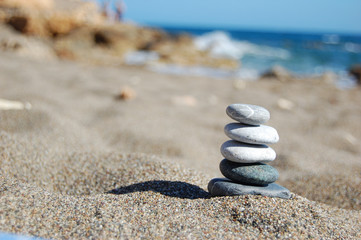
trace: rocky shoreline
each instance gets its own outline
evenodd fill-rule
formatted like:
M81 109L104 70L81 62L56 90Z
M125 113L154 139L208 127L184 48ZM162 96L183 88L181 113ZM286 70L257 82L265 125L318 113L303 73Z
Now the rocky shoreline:
M51 49L54 57L94 64L117 66L125 64L125 58L127 54L135 51L152 52L157 53L157 63L174 64L188 66L201 66L231 70L238 67L238 62L230 59L212 57L207 51L198 50L195 46L191 37L185 34L175 36L158 29L147 28L128 23L109 23L102 17L94 3L70 0L60 1L43 0L19 1L6 1L0 2L0 24L10 27L13 31L7 30L9 36L2 39L2 45L4 49L16 52L27 46L12 36L14 31L26 36L31 41L37 41L42 44L44 49Z
M237 73L241 67L241 63L236 59L212 56L210 49L201 50L196 46L193 37L185 33L177 35L170 34L160 29L139 26L133 23L109 22L104 17L93 2L86 2L79 0L33 0L29 1L23 0L9 1L10 0L0 2L0 50L5 51L32 58L59 59L75 61L94 65L113 66L136 65L140 67L145 67L161 72L187 72L199 75L233 78L237 78ZM325 73L319 76L296 76L279 66L275 66L262 74L259 79L276 79L283 82L295 79L314 78L337 82L337 75L331 72ZM359 66L353 66L349 71L350 75L354 76L358 83L360 83Z

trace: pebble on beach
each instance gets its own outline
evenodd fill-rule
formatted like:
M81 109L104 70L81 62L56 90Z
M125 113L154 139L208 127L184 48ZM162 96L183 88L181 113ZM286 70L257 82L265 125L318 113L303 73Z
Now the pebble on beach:
M265 123L270 119L270 115L269 111L262 107L254 105L246 104L232 104L227 107L226 112L228 116L237 121L241 123L252 125L259 125Z
M228 179L224 178L215 178L210 181L208 185L208 190L212 196L225 196L248 195L248 194L255 195L261 195L271 197L275 197L287 199L291 198L291 194L289 190L279 185L274 183L264 186L256 186L246 185L235 183Z
M221 153L223 157L229 160L234 162L245 163L268 162L275 160L276 154L274 150L266 145L259 145L243 143L232 140L229 140L222 144L221 149Z
M263 163L275 160L276 156L276 152L266 144L278 143L279 137L276 129L261 124L267 122L270 118L270 113L264 108L259 106L246 104L232 104L227 107L226 112L230 117L239 123L229 123L224 128L224 132L228 137L232 139L223 143L220 150L224 158L220 163L219 168L225 179L213 179L209 182L208 189L212 196L256 195L261 195L271 197L290 198L290 194L289 190L279 185L274 183L278 179L279 175L278 171L273 167Z
M124 87L123 87L118 95L116 95L116 99L119 100L128 101L133 99L136 98L136 92L133 88L126 86Z
M225 159L220 162L220 170L223 175L227 178L239 183L253 185L266 185L274 182L278 179L279 175L278 171L273 167L269 165L261 163L249 164L235 163Z
M230 123L225 126L224 129L225 134L230 138L234 140L246 143L255 144L271 144L276 143L279 141L279 137L277 131L273 128L269 126L263 125L256 126L252 126L244 124L236 123Z

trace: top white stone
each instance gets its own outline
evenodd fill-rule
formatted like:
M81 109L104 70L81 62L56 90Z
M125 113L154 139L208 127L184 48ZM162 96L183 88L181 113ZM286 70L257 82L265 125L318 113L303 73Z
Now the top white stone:
M232 104L227 107L226 112L228 116L237 121L244 124L255 125L259 125L267 122L270 118L270 114L268 110L262 107L254 105L246 104Z

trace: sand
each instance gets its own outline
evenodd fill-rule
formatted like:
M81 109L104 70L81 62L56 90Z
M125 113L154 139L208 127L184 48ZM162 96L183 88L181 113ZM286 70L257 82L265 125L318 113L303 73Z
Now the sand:
M0 189L0 231L57 239L108 239L169 238L190 239L197 238L230 239L291 238L332 239L336 238L361 239L361 126L361 89L342 90L324 79L295 79L285 82L274 80L244 81L237 79L216 79L203 77L175 76L156 73L141 68L93 66L55 60L44 61L24 58L7 53L0 53L0 98L31 103L32 108L27 110L0 110L1 185ZM225 114L225 108L232 103L246 103L264 106L271 112L271 120L267 123L278 130L280 141L272 146L278 155L273 164L279 171L281 177L277 182L294 192L290 200L258 196L210 197L206 189L209 179L222 176L217 168L222 158L218 148L227 138L223 132L224 125L233 121ZM116 98L125 87L134 91L136 96L126 101ZM281 103L292 102L288 107Z

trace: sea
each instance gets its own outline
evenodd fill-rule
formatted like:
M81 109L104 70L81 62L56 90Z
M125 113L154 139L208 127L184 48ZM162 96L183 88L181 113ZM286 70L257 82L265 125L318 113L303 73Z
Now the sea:
M223 29L218 30L205 28L173 27L163 26L162 29L171 34L178 34L185 33L194 37L195 44L199 49L208 50L215 57L224 57L239 60L241 68L232 74L238 77L251 80L256 79L265 72L276 66L280 66L297 76L305 77L319 75L332 72L337 77L337 81L340 87L344 88L353 87L355 84L355 79L347 73L349 69L353 64L361 64L361 35L330 33L285 32L269 31L257 31L245 30ZM207 69L201 68L192 71L197 74L228 76L226 72L220 72L213 69ZM169 66L162 71L173 73L182 74L185 72L193 72L176 66L170 67Z

